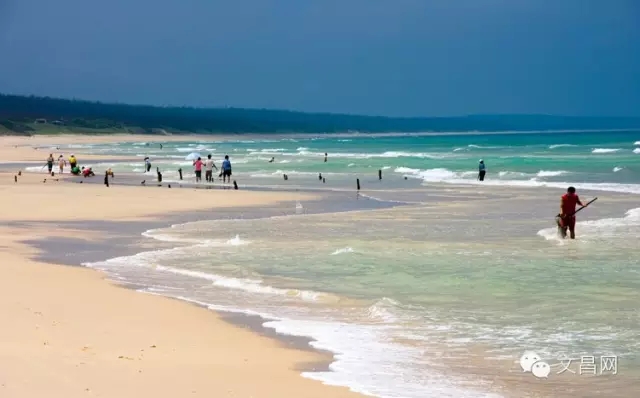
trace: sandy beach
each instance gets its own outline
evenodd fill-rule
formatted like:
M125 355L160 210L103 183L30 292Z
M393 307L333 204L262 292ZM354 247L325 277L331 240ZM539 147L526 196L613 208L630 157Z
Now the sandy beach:
M154 187L105 187L98 184L77 184L51 180L44 182L41 175L23 174L15 184L14 172L0 173L0 211L2 243L0 254L0 307L6 321L0 332L0 397L138 397L142 396L171 397L199 396L206 397L359 397L345 388L327 386L300 376L300 372L329 362L331 358L323 353L289 347L276 340L229 323L212 311L184 302L140 293L115 285L99 272L81 267L67 267L35 261L38 251L26 244L26 240L68 237L97 241L102 239L100 233L64 227L51 227L55 222L80 221L159 219L164 214L197 210L216 210L236 206L260 206L309 198L301 194L236 191L171 190ZM74 137L1 138L0 161L18 161L41 160L45 151L27 147L67 142L100 142L123 137ZM126 138L132 140L168 139L147 136Z
M192 136L128 135L117 135L97 135L93 136L67 135L46 136L48 135L28 136L6 136L0 137L0 162L39 162L44 163L49 153L56 153L62 152L55 149L57 146L78 144L93 144L123 142L160 142L179 141L196 139ZM83 149L76 149L74 155L83 155L79 159L88 160L115 159L125 160L132 159L131 157L119 156L104 156L93 154L83 154ZM65 154L69 155L69 150L64 150Z

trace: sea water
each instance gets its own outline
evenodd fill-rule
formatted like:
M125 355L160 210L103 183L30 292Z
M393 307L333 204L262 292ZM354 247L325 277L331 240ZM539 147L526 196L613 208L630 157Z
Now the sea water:
M495 360L516 364L524 350L534 350L543 358L613 355L620 359L619 379L632 384L640 368L640 318L637 307L640 297L640 261L636 253L640 231L640 171L639 132L586 132L572 133L369 137L269 138L217 143L206 141L163 144L163 150L144 143L94 146L82 149L107 154L151 155L161 167L190 167L184 157L192 152L213 153L216 160L229 153L237 180L286 188L286 183L344 191L358 177L364 182L362 200L372 198L397 202L397 208L324 214L304 214L308 204L292 202L275 217L204 221L145 232L148 238L176 243L174 249L154 250L90 265L152 293L181 298L218 310L260 314L277 333L313 337L313 346L335 353L330 372L308 372L306 376L380 397L466 397L499 395L488 380L502 377L502 368L490 369ZM569 183L575 185L584 199L599 195L599 201L578 216L578 241L559 240L553 222L561 194ZM489 171L484 185L475 179L477 161L483 158ZM113 164L123 171L142 172L142 164ZM348 200L326 191L324 201ZM383 181L377 181L378 170L383 169ZM328 180L323 183L316 177L320 172ZM282 181L282 172L290 176L289 182Z
M161 149L158 143L139 143L75 145L80 151L106 155L128 155L141 159L135 162L103 163L81 162L85 165L97 168L111 167L116 172L145 173L143 157L150 156L153 167L148 174L155 176L155 168L159 167L166 181L178 180L178 169L183 168L184 182L195 181L192 157L211 155L218 167L225 155L229 154L238 183L281 184L284 174L289 175L288 186L318 181L319 172L329 182L354 186L356 177L369 181L377 181L379 169L384 177L395 174L423 180L428 182L477 183L477 164L480 159L484 159L487 169L485 185L560 186L569 181L594 189L626 192L636 189L640 174L640 145L636 145L639 132L629 131L583 131L579 132L531 132L483 134L412 134L375 137L356 135L344 137L321 136L311 137L282 138L267 136L263 139L241 139L215 143L215 136L196 142L164 142ZM73 146L64 149L73 153Z

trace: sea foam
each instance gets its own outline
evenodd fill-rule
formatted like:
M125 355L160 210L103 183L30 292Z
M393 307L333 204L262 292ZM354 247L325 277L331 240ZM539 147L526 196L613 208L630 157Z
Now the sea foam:
M466 172L456 172L443 168L439 168L423 170L403 167L398 167L394 171L410 177L421 179L426 182L440 182L464 185L476 185L481 184L487 186L507 186L530 187L541 187L564 188L569 185L574 185L577 189L640 194L640 184L597 183L556 182L542 181L535 178L525 180L503 179L490 179L480 182L475 179L476 172L464 171Z
M572 147L576 145L570 144L554 144L556 145L551 145L547 148L552 149L553 149L565 147Z
M596 154L613 153L620 151L622 149L616 148L617 149L611 148L596 148L592 150L592 153Z
M355 251L350 247L346 247L337 250L330 254L332 255L336 255L348 253L352 253Z

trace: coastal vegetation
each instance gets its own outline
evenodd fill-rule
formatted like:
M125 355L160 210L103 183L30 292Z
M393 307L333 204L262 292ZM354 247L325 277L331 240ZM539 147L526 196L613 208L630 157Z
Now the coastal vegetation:
M455 117L391 117L320 113L311 113L283 110L231 108L168 107L95 102L82 100L31 96L5 95L0 94L0 135L14 134L23 135L73 133L92 134L126 133L139 134L206 134L229 133L310 133L365 132L371 133L398 132L523 131L540 130L613 129L640 128L640 118L624 117L579 117L536 115L479 115Z

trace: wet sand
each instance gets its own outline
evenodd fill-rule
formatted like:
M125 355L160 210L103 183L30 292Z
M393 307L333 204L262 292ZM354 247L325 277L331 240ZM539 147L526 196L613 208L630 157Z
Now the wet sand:
M265 206L311 199L309 195L293 193L265 193L242 191L172 191L129 186L107 188L97 184L71 184L52 180L45 183L40 175L22 175L17 184L13 180L14 173L1 173L0 178L0 213L2 242L0 256L0 310L9 321L0 331L0 395L4 397L65 397L88 396L126 397L231 396L235 397L266 396L350 397L359 395L342 388L325 386L318 382L300 377L300 368L310 369L331 360L326 354L300 349L300 344L285 344L230 323L212 311L172 299L138 293L130 289L123 289L106 280L103 274L83 267L63 267L42 261L44 252L25 242L42 241L58 246L58 257L63 264L73 265L74 254L84 251L107 258L114 254L127 254L132 242L124 238L136 222L145 220L155 222L164 215L180 212L222 212L223 208ZM116 240L118 247L107 243L113 231L85 228L91 220L99 226L105 220L120 225L124 232Z

